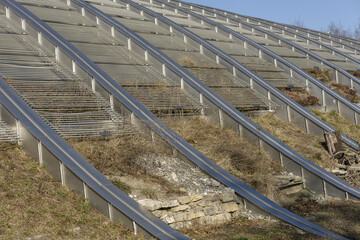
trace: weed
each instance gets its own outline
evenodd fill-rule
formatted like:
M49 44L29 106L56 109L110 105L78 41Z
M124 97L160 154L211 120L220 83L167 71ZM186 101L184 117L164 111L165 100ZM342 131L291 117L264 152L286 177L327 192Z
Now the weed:
M252 120L281 141L286 144L297 152L315 163L320 166L330 168L335 167L335 162L331 158L331 157L324 147L321 146L324 141L325 140L321 137L307 134L301 129L297 126L291 123L285 122L276 117L274 114L268 114L261 117ZM275 128L274 126L278 126Z
M147 198L152 199L158 199L158 197L155 189L151 188L146 188L142 190L142 192Z
M271 198L275 198L276 192L274 188L276 180L268 174L278 174L281 170L280 164L271 160L268 155L237 135L234 131L222 128L203 119L198 117L194 117L179 120L169 119L163 119L168 125L187 141L223 168L260 192Z
M122 191L128 194L132 193L131 192L131 187L125 183L119 180L112 180L111 182Z
M182 56L184 57L179 58L177 62L182 66L185 67L192 67L197 65L196 61L193 59L189 57L185 56Z
M310 106L319 105L320 99L314 96L312 96L306 91L296 91L282 90L286 95L298 103L303 106Z

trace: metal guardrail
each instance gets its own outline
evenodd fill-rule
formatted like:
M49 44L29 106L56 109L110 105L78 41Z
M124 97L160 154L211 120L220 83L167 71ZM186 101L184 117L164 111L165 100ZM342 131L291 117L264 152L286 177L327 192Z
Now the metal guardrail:
M246 42L247 46L252 48L261 53L263 59L276 63L276 65L303 82L306 82L310 87L311 93L320 99L322 104L326 109L328 111L336 110L343 116L349 120L357 124L360 120L360 107L352 103L306 72L292 63L276 54L270 50L237 32L199 14L193 12L185 8L180 8L179 12L183 12L191 15L195 18L217 27L219 31L226 35L231 34L232 38L238 38L241 42ZM344 82L346 79L350 81L349 85L354 86L355 81L360 81L356 77L335 65L320 57L319 58L320 61L332 67L338 73L336 74L338 82ZM261 32L277 39L282 42L286 43L309 55L314 55L311 51L294 44L286 39L282 38L271 32L262 29L247 23L241 22L245 26L247 26L252 32L252 29ZM183 6L187 4L189 9L193 5L188 3L184 3L173 0L169 2L175 2ZM161 3L169 5L170 4L162 0ZM180 7L170 3L172 7ZM240 20L234 19L235 22ZM201 7L198 7L200 12Z
M246 26L252 31L256 31L268 37L270 36L278 41L284 46L293 48L310 56L312 60L315 60L322 64L327 66L335 70L336 74L336 80L340 82L344 81L348 81L348 84L356 89L360 92L360 80L340 67L335 64L295 43L291 42L291 41L281 37L274 33L261 28L257 26L246 21L240 20L240 15L233 13L227 12L227 14L223 14L224 10L218 10L213 8L209 8L214 10L209 12L215 12L217 18L218 17L224 20L228 19L240 23L244 26ZM175 2L179 4L183 7L187 5L193 10L197 8L202 11L206 8L200 5L186 3L182 3L177 0L172 0L168 2ZM326 48L331 49L331 51L338 52L338 54L342 56L350 59L359 64L359 59L355 58L344 53L340 52L336 49L324 45L323 47ZM310 42L316 42L316 40L309 39ZM289 37L293 35L293 33L289 33ZM230 31L234 30L229 29ZM222 24L216 23L220 25Z
M242 16L246 18L252 19L256 21L266 22L275 26L282 26L286 28L291 28L295 30L297 32L301 32L305 35L309 37L315 37L319 39L324 39L328 41L334 41L338 42L347 47L350 47L354 49L359 55L360 53L360 41L358 40L342 36L319 31L305 28L291 25L287 24L278 23L273 21L252 17L241 15Z
M280 162L284 163L283 159L287 158L289 162L293 161L299 164L296 168L291 164L284 164L285 168L290 167L290 171L294 172L298 175L303 176L306 180L307 176L304 172L304 168L311 169L310 171L319 176L326 176L334 179L334 175L330 174L301 156L256 125L231 106L216 95L207 95L211 92L204 89L202 92L203 100L212 101L207 103L208 106L214 105L219 106L218 112L221 126L236 130L241 135L248 139L250 141L258 145L272 156L272 158ZM81 12L93 11L92 14L96 14L102 20L107 20L111 27L107 29L119 27L122 25L99 10L79 0L73 0L73 2L77 1L82 7ZM129 5L137 8L147 14L155 14L157 17L157 22L164 20L168 21L167 19L138 4L129 1ZM321 181L322 189L321 194L332 194L326 190L325 184ZM342 182L349 187L350 185L335 177L336 181ZM312 184L305 187L309 188L316 186ZM351 187L358 193L358 189ZM320 193L318 189L313 191ZM316 170L312 166L316 166ZM176 26L170 25L174 28ZM163 53L158 52L159 55Z
M268 26L268 28L272 29L276 28L289 36L293 36L297 39L302 39L306 41L308 43L312 45L317 46L322 49L325 49L330 53L335 56L337 56L341 57L345 60L349 60L353 63L359 65L360 63L360 59L356 58L333 47L321 42L318 40L313 39L306 34L305 36L294 30L292 30L292 28L279 25L270 24L265 21L254 20L253 18L248 18L244 17L244 18L249 19L250 19L257 22L257 23L248 22L251 24L255 24L255 26L264 26L262 27ZM353 46L348 46L338 41L332 40L331 43L336 43L342 45L343 48L349 50L356 52L356 48L351 47ZM223 16L229 16L227 13L226 15L220 14ZM243 18L242 15L241 17L236 18L238 19Z
M254 209L261 209L269 214L285 221L307 231L310 231L325 237L330 237L336 239L344 239L344 238L318 226L280 207L271 201L255 191L219 167L167 127L150 112L129 95L118 85L82 54L60 36L27 10L12 0L1 0L2 4L6 5L5 9L7 17L15 21L20 22L23 27L32 34L39 37L39 42L54 50L59 61L73 68L74 73L81 75L87 75L87 80L93 78L97 85L97 89L108 95L116 108L121 106L128 110L129 115L133 116L133 121L139 120L138 124L144 123L169 142L179 153L192 161L207 173L227 186L233 188L238 195L242 196L247 208ZM89 187L84 193L90 199L90 203L100 208L102 212L107 212L109 205L103 201L103 197L108 197L107 194L96 195ZM51 167L57 161L48 160L49 171L58 175L67 172ZM36 150L38 145L35 141L29 141L30 149ZM52 156L49 152L43 151L40 155L42 158ZM161 237L164 235L156 235L156 237ZM105 207L100 203L105 203ZM70 175L74 178L77 176ZM32 140L31 135L28 135Z
M108 180L85 159L58 135L50 126L45 123L39 115L31 109L9 85L0 77L0 98L1 118L15 129L20 136L22 145L39 164L45 167L50 174L57 179L64 185L68 187L83 197L87 199L90 204L113 221L122 221L125 226L134 230L135 234L142 233L146 236L156 237L160 239L190 239L185 236L177 232L165 223L142 207L134 200L121 191Z

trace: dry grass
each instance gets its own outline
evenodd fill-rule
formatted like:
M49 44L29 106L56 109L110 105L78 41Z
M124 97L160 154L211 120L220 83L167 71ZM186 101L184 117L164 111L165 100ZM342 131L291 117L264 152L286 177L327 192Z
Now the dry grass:
M167 151L163 145L154 143L151 138L141 133L118 137L97 137L82 139L69 139L68 142L97 169L105 175L116 175L120 176L126 174L136 175L143 174L143 168L138 161L140 157L146 157L150 160L155 156L168 156Z
M273 114L268 114L261 117L252 120L263 128L272 135L287 145L300 154L313 162L318 165L324 168L333 168L336 162L332 160L329 154L323 146L324 144L324 138L307 134L301 129L297 126L293 124L283 121L278 118Z
M354 89L352 89L348 86L342 83L340 83L332 82L331 84L330 82L330 87L335 91L350 101L356 103L360 102L360 98L358 95L356 90Z
M181 66L186 67L192 67L197 65L197 62L193 59L189 57L184 56L180 58L177 61Z
M239 137L234 131L230 130L222 129L216 125L198 117L179 120L169 119L165 119L166 124L174 130L187 141L223 168L261 193L272 199L276 199L275 180L272 175L280 174L281 169L281 165L271 160L268 155L251 144Z
M161 177L155 176L147 173L147 168L156 168L155 158L160 157L173 157L171 152L165 145L158 142L153 142L151 138L142 133L138 134L118 137L97 137L82 139L69 139L68 142L98 170L103 174L109 177L113 184L123 191L128 194L136 194L139 199L144 198L160 199L175 196L182 195L185 193L178 190L183 186L176 186Z
M286 95L301 105L305 107L306 106L310 106L319 105L320 100L316 97L315 96L311 96L307 91L296 91L282 90Z
M358 78L360 78L360 71L353 71L349 70L351 71L347 71L352 74Z
M126 230L118 223L113 223L106 217L98 212L80 197L67 189L49 175L46 170L39 167L36 161L26 156L23 150L16 145L6 144L0 144L0 239L24 239L41 235L40 239L143 239L140 237L135 237L130 231ZM69 229L77 229L74 231L69 231Z
M335 111L327 112L327 113L316 110L312 110L312 112L322 120L332 126L346 135L351 138L352 138L358 142L360 142L360 125L356 125L356 124L351 122L340 115Z
M231 222L219 225L198 228L194 228L186 230L183 232L193 239L198 240L212 239L213 240L262 240L285 239L305 239L307 240L324 239L322 238L310 233L305 233L289 225L262 220L254 220L250 221L243 217L242 217L231 220Z
M325 83L331 82L332 80L332 70L316 69L305 69L306 73L307 72L319 80Z
M309 200L304 202L298 202L288 207L287 208L291 211L329 230L339 234L350 239L360 239L360 203L351 201L329 201L324 204L317 203L313 200Z
M355 89L350 88L348 85L341 83L337 83L332 80L332 72L331 70L313 69L306 69L307 72L324 83L338 93L350 101L356 103L360 102L360 98L357 93ZM359 72L353 71L355 73L351 73L355 75L356 74L360 74Z

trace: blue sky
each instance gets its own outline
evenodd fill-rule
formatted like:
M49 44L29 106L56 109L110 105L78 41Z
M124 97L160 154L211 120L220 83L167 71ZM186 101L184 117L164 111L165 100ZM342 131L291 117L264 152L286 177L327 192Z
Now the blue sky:
M241 14L289 24L294 24L295 20L298 19L304 23L305 27L317 30L325 30L331 21L336 23L341 22L345 29L353 30L360 20L360 0L183 0L185 1L227 10Z

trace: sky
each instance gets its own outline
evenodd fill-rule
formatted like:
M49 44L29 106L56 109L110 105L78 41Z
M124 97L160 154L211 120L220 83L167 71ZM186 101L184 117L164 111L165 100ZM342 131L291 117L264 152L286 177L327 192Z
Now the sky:
M317 30L326 30L328 26L331 22L338 23L340 22L347 30L353 31L355 27L360 23L360 0L184 0L182 1L190 2L222 9L253 17L257 17L282 23L290 24L294 24L296 20L300 20L306 28Z

